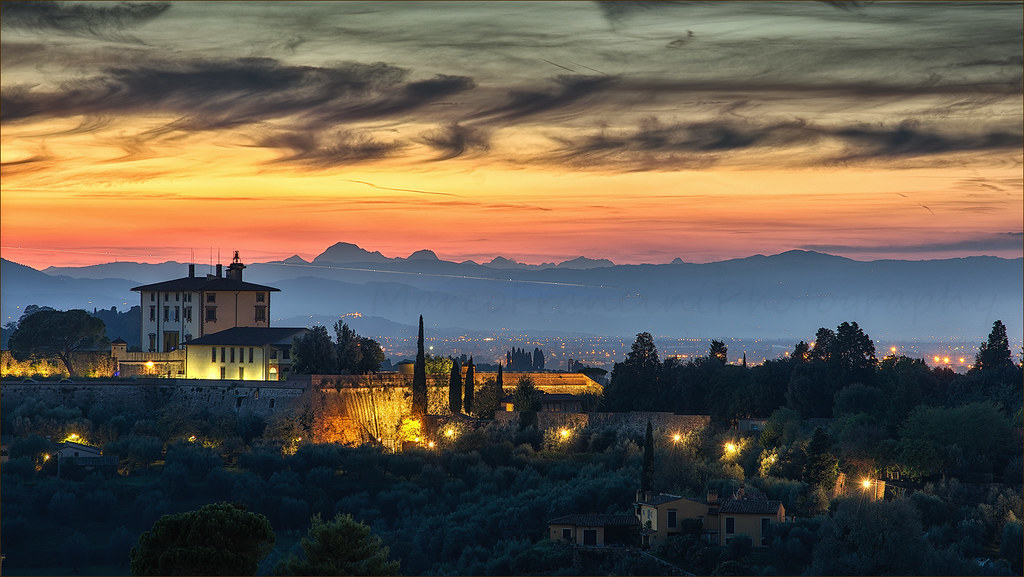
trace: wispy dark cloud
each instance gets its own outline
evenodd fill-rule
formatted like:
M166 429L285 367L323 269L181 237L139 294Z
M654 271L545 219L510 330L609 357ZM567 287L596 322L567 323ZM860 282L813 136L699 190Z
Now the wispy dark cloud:
M656 118L646 118L632 131L603 131L573 139L561 138L554 158L575 165L600 163L609 166L632 166L636 169L658 169L676 166L696 167L715 163L729 153L757 149L763 151L785 150L825 143L839 144L845 151L838 156L824 156L808 150L803 153L800 162L806 164L869 161L927 156L948 153L1019 149L1024 143L1024 135L1019 131L991 129L976 126L973 133L966 129L954 135L923 128L917 122L907 121L893 127L860 125L836 128L816 125L800 120L770 123L760 123L743 119L719 119L702 122L665 124Z
M132 36L125 34L125 30L144 24L162 15L170 9L171 2L153 2L137 3L121 2L111 6L91 2L77 3L42 1L5 1L2 5L2 17L0 27L7 29L18 29L36 31L53 31L76 36L90 36L108 40L137 41Z
M438 151L440 155L432 160L439 161L448 160L462 156L468 153L479 152L485 152L490 148L489 135L485 129L460 125L456 123L452 123L420 135L419 141Z
M605 91L616 82L616 78L610 76L562 75L555 79L557 89L546 91L512 91L508 102L474 115L477 118L484 118L491 122L510 122L557 111L561 114L570 114L584 104L594 105L590 98Z
M820 244L802 245L801 249L835 253L846 253L850 252L892 254L957 252L976 253L983 253L987 251L1000 251L1017 250L1024 253L1024 233L1020 232L999 233L981 238L975 238L931 243L888 245L852 245Z
M290 133L267 136L259 142L259 146L289 150L289 154L278 159L277 162L293 163L316 169L357 164L391 157L405 145L398 142L382 142L363 132L342 130L332 134L320 135Z

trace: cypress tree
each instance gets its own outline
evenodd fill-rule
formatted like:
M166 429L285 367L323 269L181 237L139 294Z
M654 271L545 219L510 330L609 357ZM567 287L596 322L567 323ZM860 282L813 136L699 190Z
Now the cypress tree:
M496 379L496 387L498 395L499 400L505 397L503 386L503 381L502 366L499 361L498 371Z
M642 492L650 491L653 477L654 465L654 452L653 429L651 422L649 420L646 427L641 476L641 486L640 488Z
M417 346L417 354L414 369L414 374L412 386L412 413L417 416L424 416L427 412L427 392L425 362L424 342L423 318L420 314L419 323L419 328Z
M466 413L470 414L472 410L475 384L475 367L473 361L473 357L471 356L468 362L465 378L464 391L464 400L463 407Z
M452 367L450 375L449 390L449 405L450 411L454 416L462 412L462 382L461 367L458 359L453 359Z

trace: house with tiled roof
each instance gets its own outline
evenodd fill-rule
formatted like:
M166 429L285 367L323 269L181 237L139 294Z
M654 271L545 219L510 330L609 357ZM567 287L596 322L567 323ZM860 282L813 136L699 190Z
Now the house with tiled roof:
M743 534L751 537L753 547L767 547L771 524L785 522L785 509L781 501L767 500L762 493L755 491L746 491L742 485L729 499L720 500L716 490L709 491L706 498L691 498L674 495L639 493L635 505L636 515L641 524L641 545L655 547L663 543L669 537L682 534L683 528L681 521L685 519L699 520L700 536L711 545L729 545L736 536Z
M548 522L550 540L588 547L623 546L634 544L636 540L636 534L640 524L636 515L595 514L570 514L553 519Z
M134 287L132 291L139 292L142 311L141 343L144 352L170 352L176 350L183 342L235 327L270 327L270 295L280 289L243 281L244 266L236 250L225 276L222 265L216 265L216 273L197 277L194 264L189 264L187 277Z

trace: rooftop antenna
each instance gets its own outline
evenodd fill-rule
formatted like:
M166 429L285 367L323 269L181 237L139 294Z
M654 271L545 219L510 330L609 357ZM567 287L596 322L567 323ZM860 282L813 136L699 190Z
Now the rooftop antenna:
M210 250L210 255L209 257L210 261L208 274L213 274L213 250L211 245Z

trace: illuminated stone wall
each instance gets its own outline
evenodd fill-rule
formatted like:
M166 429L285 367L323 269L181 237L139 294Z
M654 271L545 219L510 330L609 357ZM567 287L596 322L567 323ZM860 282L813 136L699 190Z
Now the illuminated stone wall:
M20 362L14 359L10 352L5 350L0 353L0 376L7 377L37 377L69 376L63 363L57 356L30 360ZM81 352L72 354L72 364L78 376L103 378L112 376L117 369L116 362L111 356L109 351L96 351L94 352Z

